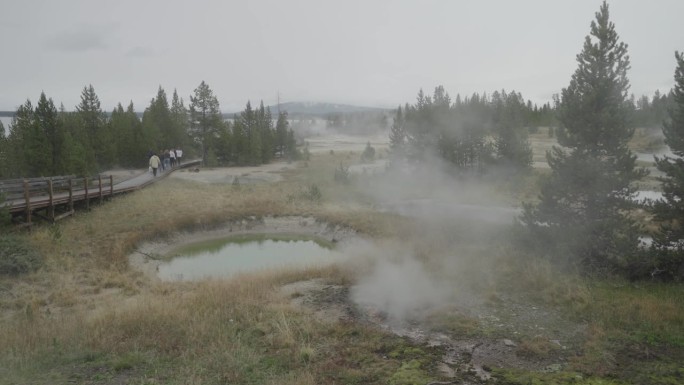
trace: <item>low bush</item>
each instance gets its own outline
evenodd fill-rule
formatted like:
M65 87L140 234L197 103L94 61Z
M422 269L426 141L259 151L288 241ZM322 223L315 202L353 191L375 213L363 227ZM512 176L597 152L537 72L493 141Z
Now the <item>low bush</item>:
M347 183L350 181L350 177L349 166L344 166L341 162L339 166L339 167L335 169L334 174L334 180L337 182L343 183Z
M7 225L11 222L11 218L10 213L8 209L4 204L5 202L5 198L4 194L0 194L0 228Z
M0 235L0 275L17 275L37 270L42 265L43 259L40 253L29 245L20 237L12 235Z

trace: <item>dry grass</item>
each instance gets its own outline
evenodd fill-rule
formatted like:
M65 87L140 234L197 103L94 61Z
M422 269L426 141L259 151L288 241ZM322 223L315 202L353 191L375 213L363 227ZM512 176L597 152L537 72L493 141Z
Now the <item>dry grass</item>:
M334 183L333 170L342 162L353 160L348 154L316 154L306 167L288 170L284 181L269 185L211 185L168 179L144 190L114 200L55 225L38 228L26 237L47 256L44 268L27 276L0 279L0 383L122 383L122 375L129 383L208 384L232 383L259 384L382 383L402 371L402 361L417 359L397 353L386 359L390 352L402 352L403 340L355 324L321 324L311 314L292 308L276 289L286 283L319 277L332 284L350 285L363 265L253 274L226 281L217 280L192 283L155 283L128 268L127 256L141 242L186 230L210 229L232 220L261 216L310 215L330 223L350 226L370 237L412 240L409 251L428 263L430 270L455 281L465 278L478 284L471 289L488 294L494 304L498 299L497 292L522 293L535 301L567 309L571 316L589 319L590 329L582 356L575 367L594 373L611 373L616 363L614 337L626 340L648 342L684 346L684 308L681 287L659 285L637 288L630 286L598 286L556 269L545 261L510 255L509 249L491 240L469 225L427 225L369 209L370 200L352 184ZM468 317L447 321L466 336L478 331ZM308 200L299 193L313 183L322 190L322 202ZM548 346L532 339L522 349L532 355L544 355ZM514 193L529 197L534 188L522 187Z
M384 337L382 333L365 331L357 326L332 327L319 324L307 314L297 311L276 294L276 288L285 283L303 279L322 278L332 283L350 284L350 270L334 267L246 276L228 281L210 281L187 284L152 283L141 274L128 270L127 255L144 240L167 237L177 231L210 229L230 221L248 217L298 215L311 215L334 224L350 226L368 234L391 233L390 219L357 206L349 210L346 202L330 203L330 195L352 187L334 186L332 168L327 170L324 165L337 163L337 158L325 154L317 169L312 167L304 172L290 171L286 181L270 185L211 185L168 179L143 190L114 200L55 225L37 228L26 237L46 256L45 266L38 272L16 279L2 278L0 355L0 383L29 381L42 382L47 377L63 383L71 376L94 379L92 366L106 367L107 376L125 375L141 378L152 377L163 383L318 383L331 367L336 375L365 377L347 367L357 354L368 355L369 345ZM310 184L322 186L323 203L304 199L298 192ZM372 333L340 363L339 345L355 341L366 333ZM380 372L399 366L398 362L380 365L382 357L371 353L368 360L377 361ZM356 336L350 339L339 337L351 331Z

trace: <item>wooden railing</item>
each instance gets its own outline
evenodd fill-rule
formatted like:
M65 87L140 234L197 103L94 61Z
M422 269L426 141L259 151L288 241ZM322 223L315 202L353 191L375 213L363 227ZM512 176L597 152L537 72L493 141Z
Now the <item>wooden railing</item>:
M33 215L53 222L73 214L75 202L82 201L89 208L91 198L97 198L102 202L105 197L114 195L114 188L113 177L100 175L88 177L77 177L69 174L68 176L57 176L46 178L35 178L0 180L0 194L4 199L4 204L12 214L24 213L24 220L23 225L31 225ZM17 221L18 215L13 215L13 219Z
M78 203L88 209L92 200L97 199L101 202L107 197L132 192L164 178L177 169L196 166L200 164L200 160L191 160L169 170L158 177L154 178L148 173L143 173L135 177L114 184L113 175L99 175L88 177L79 177L72 175L43 178L31 178L0 180L0 209L6 209L10 211L13 221L23 226L32 226L34 216L53 222L73 214L75 204Z

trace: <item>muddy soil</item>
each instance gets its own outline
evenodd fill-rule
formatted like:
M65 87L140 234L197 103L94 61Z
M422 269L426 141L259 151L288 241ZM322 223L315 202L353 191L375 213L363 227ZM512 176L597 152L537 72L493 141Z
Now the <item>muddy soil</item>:
M440 312L447 315L451 313L474 320L480 330L487 330L486 336L477 335L465 336L434 328L427 319L429 315L424 314L399 322L392 320L376 308L365 305L358 305L351 300L349 287L328 284L322 278L292 283L282 287L281 292L294 305L312 313L323 322L358 322L370 325L409 339L414 343L442 347L444 352L441 362L437 364L442 376L456 379L471 375L482 381L490 380L492 368L512 368L543 372L559 371L566 365L569 357L574 354L586 328L584 324L566 320L560 313L552 309L546 309L516 301L512 298L506 298L495 304L488 304L484 301L469 297ZM544 352L535 351L535 346ZM529 345L534 340L534 346Z

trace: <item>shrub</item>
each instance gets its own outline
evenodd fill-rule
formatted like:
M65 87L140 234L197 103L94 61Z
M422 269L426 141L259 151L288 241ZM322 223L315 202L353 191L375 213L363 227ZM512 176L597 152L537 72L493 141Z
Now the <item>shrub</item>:
M302 192L302 197L307 200L309 200L313 202L320 202L322 198L322 194L320 188L315 184L311 184L306 190Z
M43 259L39 252L34 249L19 237L11 235L0 235L0 274L5 275L17 275L37 270L42 264Z
M0 227L4 226L10 223L11 221L11 216L8 207L4 206L5 200L5 195L0 193Z
M334 180L337 182L346 183L350 181L349 167L344 166L341 162L339 167L335 169L334 174Z
M367 142L367 145L363 152L361 156L361 161L365 163L374 161L375 157L375 149L371 146L370 142Z

